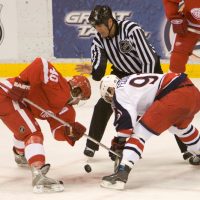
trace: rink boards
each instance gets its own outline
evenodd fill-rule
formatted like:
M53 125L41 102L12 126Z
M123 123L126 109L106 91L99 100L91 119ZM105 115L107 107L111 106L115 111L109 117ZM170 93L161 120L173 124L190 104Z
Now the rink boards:
M14 63L10 64L6 63L5 64L1 63L0 66L0 77L11 77L16 76L30 63ZM54 65L62 75L66 77L68 76L72 76L76 74L78 73L75 70L75 65L76 67L77 63L69 63L61 62L63 63L56 62L52 62ZM187 68L186 73L192 78L200 78L200 64L187 64ZM166 72L168 71L169 65L168 63L163 63L162 66L163 71ZM108 75L111 70L111 66L109 63L107 68L106 75L107 73Z

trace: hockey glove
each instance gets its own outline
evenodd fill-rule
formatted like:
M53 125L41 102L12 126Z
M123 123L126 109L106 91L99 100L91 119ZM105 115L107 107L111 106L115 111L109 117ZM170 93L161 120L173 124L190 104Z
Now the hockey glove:
M126 142L126 138L122 137L114 137L111 142L111 146L110 149L115 152L121 155L124 148ZM113 162L114 161L116 160L116 155L112 154L114 153L109 152L109 156Z
M17 78L16 76L15 81L12 88L8 91L8 96L15 101L22 101L24 97L25 98L28 94L30 89L30 86L26 83L22 81L18 76Z
M173 32L178 34L183 35L187 33L187 31L188 23L186 19L183 15L179 14L179 15L174 16L171 21L172 27L173 28Z
M66 131L65 132L67 136L68 137L74 142L80 139L84 134L86 130L86 129L83 125L78 122L74 122L73 124L69 124L72 126L72 133L70 133L70 131L69 127L66 127Z

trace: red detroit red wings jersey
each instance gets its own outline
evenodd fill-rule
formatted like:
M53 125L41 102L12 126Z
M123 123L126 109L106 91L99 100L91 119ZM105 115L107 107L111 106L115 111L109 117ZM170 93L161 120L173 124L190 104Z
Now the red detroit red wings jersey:
M184 0L184 4L182 8L182 11L186 17L188 21L189 25L190 26L195 28L200 29L200 1L198 0ZM167 18L170 20L176 15L178 14L179 8L179 3L183 0L163 0L164 5L166 13Z
M70 93L70 86L66 79L53 67L53 65L46 60L42 58L36 58L24 71L20 73L20 77L24 82L28 82L30 85L30 91L27 98L44 109L54 114L61 119L70 124L75 122L75 111L72 106L67 104L67 102L71 96ZM43 119L48 121L52 131L53 135L56 140L67 140L71 145L75 145L73 141L65 135L65 129L64 125L50 117L45 113L32 106L28 104L27 105L31 112L30 114L35 118ZM7 94L8 88L12 88L15 78L9 78L0 82L7 87L1 87ZM20 108L27 112L27 117L29 112L19 101ZM4 105L12 105L8 108L14 111L12 104L8 103ZM36 120L29 119L34 125ZM19 120L17 118L13 120Z
M184 5L183 12L188 20L189 26L196 27L196 28L200 28L200 1L198 0L185 0L184 3Z
M62 109L66 104L70 97L70 87L67 81L53 66L53 65L46 60L42 58L37 58L21 73L20 74L20 78L24 81L30 82L29 83L31 87L30 92L27 98L39 105L46 110L52 111L55 114L61 111ZM43 119L46 116L37 109L31 106L30 107L35 117Z
M20 77L24 82L28 82L30 85L30 91L27 97L30 100L41 107L45 110L52 112L55 114L59 114L65 106L70 97L70 86L66 79L53 67L53 65L46 60L42 58L36 58L24 71L20 73ZM42 113L41 111L30 105L27 105L31 110L35 118L44 119L48 118L45 113ZM9 88L12 88L12 84L14 83L15 78L10 78L0 82ZM74 110L72 106L67 105L68 109ZM9 91L3 87L2 88L5 92Z

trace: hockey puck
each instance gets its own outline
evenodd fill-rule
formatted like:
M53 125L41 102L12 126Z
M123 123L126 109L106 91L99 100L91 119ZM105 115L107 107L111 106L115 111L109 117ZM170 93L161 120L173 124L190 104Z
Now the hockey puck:
M92 170L91 166L88 164L87 163L84 167L85 171L88 173L90 173Z

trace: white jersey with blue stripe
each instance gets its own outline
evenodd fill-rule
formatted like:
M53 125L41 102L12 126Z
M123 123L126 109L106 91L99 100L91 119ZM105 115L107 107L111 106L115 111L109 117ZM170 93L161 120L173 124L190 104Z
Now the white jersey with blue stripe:
M143 115L145 112L153 102L160 87L161 80L162 80L165 75L163 74L134 74L123 78L118 82L117 86L113 100L115 112L115 121L114 125L116 126L116 130L118 130L134 128L135 125L137 120L137 117Z

